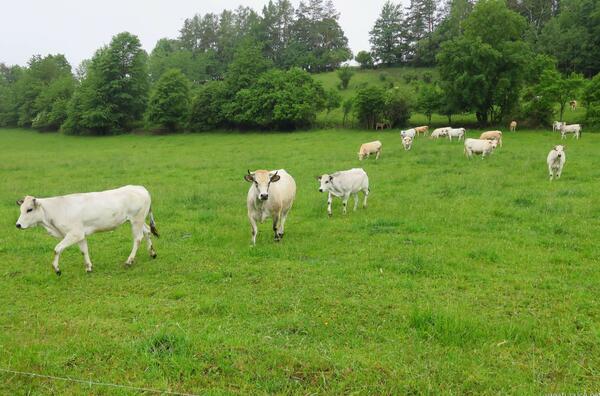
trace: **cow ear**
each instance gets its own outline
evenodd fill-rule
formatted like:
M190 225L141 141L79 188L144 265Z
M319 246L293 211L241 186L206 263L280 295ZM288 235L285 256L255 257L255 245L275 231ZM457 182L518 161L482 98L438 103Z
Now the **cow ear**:
M270 182L275 182L279 181L281 177L276 173L277 174L272 175L270 178Z
M248 174L244 176L244 179L248 182L254 182L254 176L252 174Z
M36 198L33 198L33 203L34 207L38 207L38 202Z
M329 181L331 182L333 180L333 176L329 176Z
M319 175L320 176L316 176L316 179L320 181L322 177Z
M20 206L24 203L24 199L20 199L16 201L16 203L19 207Z

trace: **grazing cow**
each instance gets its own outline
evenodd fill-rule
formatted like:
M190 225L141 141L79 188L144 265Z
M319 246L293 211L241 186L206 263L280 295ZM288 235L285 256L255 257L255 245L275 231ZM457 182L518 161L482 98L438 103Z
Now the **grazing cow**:
M547 162L550 179L551 180L555 178L560 178L564 165L566 161L566 155L564 151L565 147L561 145L557 145L550 151L547 157Z
M416 132L417 136L421 134L425 135L426 137L429 131L428 126L420 126L414 128Z
M382 130L386 128L391 128L391 124L387 122L383 122L379 123L376 123L376 130L382 129L380 130Z
M402 143L405 150L407 151L411 149L413 140L414 139L409 136L405 136L407 137L402 138Z
M411 129L405 130L401 130L401 132L400 133L402 138L409 136L410 137L414 139L417 133L415 129L413 128Z
M17 201L21 214L15 226L20 229L41 225L54 237L62 239L54 248L55 256L52 264L56 275L62 275L59 266L59 259L62 252L71 245L77 244L83 254L87 273L92 272L92 264L89 255L86 237L97 232L110 231L115 229L126 221L131 222L133 237L133 248L125 264L130 266L134 261L138 248L145 237L150 255L155 259L156 255L150 236L151 233L158 237L153 215L151 209L151 198L149 193L143 186L127 186L116 189L98 192L76 194L47 198L37 198L29 196ZM149 216L150 223L149 227L144 220Z
M578 105L576 100L572 100L569 102L571 110L574 111L577 109L577 105Z
M473 154L481 154L483 159L486 155L490 155L497 146L497 140L490 140L474 139L470 138L465 140L464 145L464 152L467 157L471 158Z
M359 159L361 162L364 158L368 158L372 154L376 154L376 160L378 160L380 156L382 149L382 144L379 140L371 142L362 144L360 147L358 154Z
M449 128L447 131L447 135L450 141L453 137L457 137L459 139L457 140L465 139L465 136L466 132L465 128Z
M343 213L346 214L347 203L351 194L354 195L354 202L355 200L354 210L356 210L358 205L358 192L362 191L364 195L363 207L367 208L367 201L369 193L369 182L367 174L362 168L355 168L345 171L341 171L331 174L324 174L316 178L320 181L319 192L328 192L328 206L327 211L329 216L332 216L332 197L342 197L343 207Z
M513 120L512 122L511 120L510 126L510 130L511 132L515 132L517 127L517 122Z
M498 146L502 148L502 132L500 131L488 131L481 134L479 139L486 140L495 140L498 142Z
M433 131L430 136L431 139L437 139L448 135L448 130L452 128L449 127L446 127L442 128L438 128Z
M563 125L566 125L566 122L553 121L553 132L561 130Z
M258 232L258 228L257 224L263 222L271 216L275 242L280 241L284 235L284 228L287 216L294 202L296 191L296 185L294 179L284 169L274 171L258 170L252 173L248 169L248 174L244 177L246 181L252 183L247 196L247 205L248 215L252 230L252 244L256 246L256 239Z
M572 137L579 139L581 135L581 132L582 128L580 124L575 124L567 125L566 123L561 126L560 132L561 130L561 139L566 139L566 135L571 133L575 136Z

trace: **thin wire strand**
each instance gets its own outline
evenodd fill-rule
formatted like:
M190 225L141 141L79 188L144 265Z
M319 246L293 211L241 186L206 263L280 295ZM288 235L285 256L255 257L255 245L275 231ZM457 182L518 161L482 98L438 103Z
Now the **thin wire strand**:
M89 385L119 388L144 392L150 392L160 394L183 396L200 396L196 394L184 393L174 391L162 390L125 385L99 382L89 380L73 379L75 378L53 376L51 375L40 374L0 368L0 372L33 377L50 379L53 380L58 380Z

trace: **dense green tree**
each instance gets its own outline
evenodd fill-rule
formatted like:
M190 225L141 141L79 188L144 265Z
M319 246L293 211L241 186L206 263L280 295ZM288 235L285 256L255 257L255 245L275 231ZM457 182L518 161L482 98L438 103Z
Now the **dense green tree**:
M227 96L227 87L225 82L221 81L210 81L195 90L192 99L189 124L190 128L195 131L204 131L220 127L227 126L225 111L225 105L229 103Z
M366 129L375 129L376 123L383 119L386 105L386 99L385 92L381 87L375 86L368 86L358 90L354 100L353 107L357 119Z
M16 66L7 67L4 63L0 63L0 126L16 126L18 122L18 103L16 89L16 81L21 78L24 72L23 68Z
M371 51L375 60L388 66L400 64L407 55L409 47L406 39L407 35L405 28L404 16L400 5L395 4L388 0L384 5L380 14L369 34L370 34Z
M420 89L418 94L417 103L417 109L421 112L427 116L429 125L431 123L431 119L433 114L440 111L441 106L442 108L442 101L443 97L441 89L437 85L433 84L424 84Z
M355 74L353 70L348 66L344 66L337 70L337 75L340 81L340 88L344 90L348 88L350 81L354 75Z
M386 120L390 123L392 127L403 127L407 124L411 116L412 104L410 100L411 94L397 87L395 87L387 91L384 96L385 106L383 110L383 114Z
M582 76L574 73L569 76L564 76L555 69L545 69L542 74L538 87L538 91L546 100L559 105L559 120L563 121L564 110L565 110L567 103L577 97L579 92L584 84L584 80Z
M40 94L36 99L33 105L36 115L32 121L32 127L41 130L58 130L67 117L67 110L69 102L75 90L76 84L75 78L70 73L52 81L46 88L42 90Z
M600 126L600 72L594 76L592 80L586 85L584 93L584 102L587 108L586 119L589 123L596 126Z
M156 127L163 128L169 131L181 130L185 125L188 119L190 104L189 88L190 84L189 81L181 71L177 69L172 69L165 72L156 83L150 94L146 116L148 122L151 127Z
M447 93L455 98L461 110L473 110L481 124L487 124L488 120L498 123L516 107L527 67L532 57L531 48L522 40L527 25L525 19L513 11L509 10L503 0L482 0L476 6L464 23L464 35L443 44L442 49L438 56L440 75Z
M339 92L335 89L328 89L330 90L325 91L325 108L327 112L328 113L335 109L339 108L341 104L342 98Z
M232 61L227 70L225 77L229 90L231 96L238 92L239 90L250 87L256 80L259 75L273 67L272 61L263 55L261 45L255 41L247 40L239 46Z
M129 130L134 127L136 122L140 122L146 108L148 91L147 56L141 47L139 39L130 33L121 33L113 37L108 47L104 47L96 52L89 66L86 77L73 97L67 112L67 118L62 128L66 133L77 134L109 134Z
M219 67L215 51L208 51L195 54L190 50L182 47L181 43L177 40L161 39L157 43L150 55L148 59L148 69L151 82L156 82L161 77L163 73L170 69L178 69L190 80L196 83L200 83L209 79L216 75Z
M526 18L529 25L528 35L532 43L536 42L545 24L553 17L557 15L560 8L560 0L507 0L507 4L510 8L519 13Z
M370 52L366 51L359 51L355 56L355 60L359 63L361 68L366 69L372 68L374 66L374 62L373 57Z
M435 58L435 49L432 35L439 21L439 0L411 0L410 5L407 9L406 23L408 28L407 32L412 63L419 65L433 65Z
M342 102L343 118L342 122L344 127L346 126L346 123L350 114L351 114L354 104L354 99L352 98L348 98Z
M596 0L562 0L560 6L560 13L546 24L541 31L537 45L537 50L551 55L558 60L558 69L564 73L578 72L590 77L600 72L600 25L600 3Z
M289 0L278 0L274 2L270 0L268 4L263 8L262 15L262 26L261 30L265 47L264 50L267 57L273 61L276 66L283 67L285 64L286 50L289 46L292 39L292 31L295 20L294 14L295 12L293 5Z

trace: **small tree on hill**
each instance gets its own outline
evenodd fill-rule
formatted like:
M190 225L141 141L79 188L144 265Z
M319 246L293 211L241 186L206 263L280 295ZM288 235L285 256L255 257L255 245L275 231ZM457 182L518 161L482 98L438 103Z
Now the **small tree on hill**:
M344 90L348 88L350 81L354 74L354 71L348 66L344 66L338 70L337 74L340 80L340 88Z
M374 86L368 86L358 91L354 100L354 109L357 119L368 129L374 129L377 122L382 119L386 105L386 101L385 92L382 88Z
M167 71L160 77L151 93L146 116L148 122L153 126L163 127L169 131L175 131L184 127L188 117L190 104L189 93L189 82L182 72L177 69L172 69Z
M564 76L555 69L547 69L542 74L539 85L539 90L542 95L559 104L560 108L559 113L559 119L562 123L564 113L567 103L575 97L580 89L583 87L584 81L582 76L574 73L567 77Z
M355 60L360 64L361 68L366 69L372 68L374 64L373 56L372 56L370 52L366 51L361 51L356 54Z

